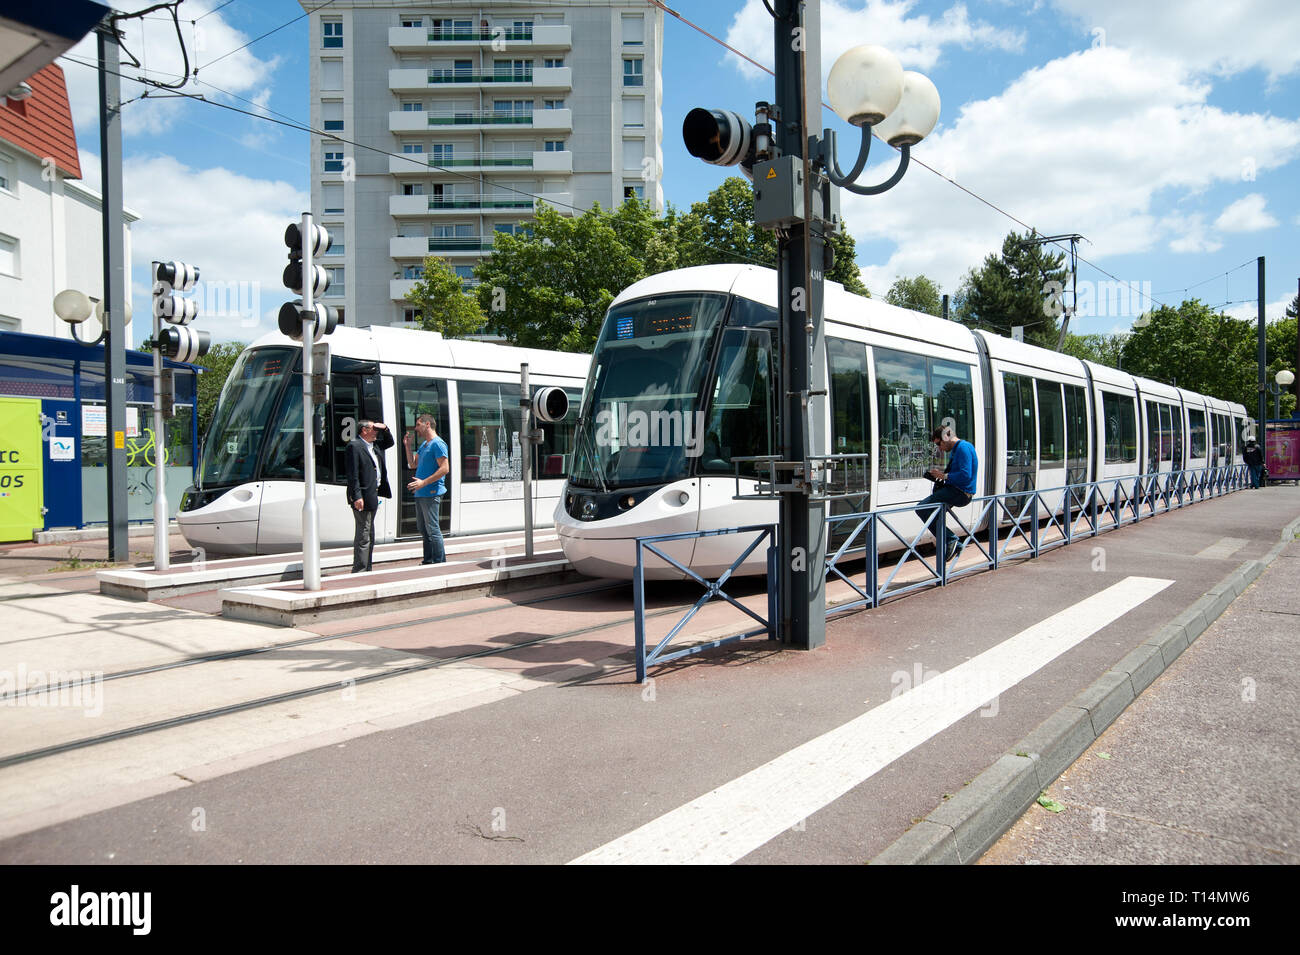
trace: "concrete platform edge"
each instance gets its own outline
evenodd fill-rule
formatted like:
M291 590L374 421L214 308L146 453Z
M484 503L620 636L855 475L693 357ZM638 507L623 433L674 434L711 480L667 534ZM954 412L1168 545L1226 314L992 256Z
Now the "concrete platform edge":
M869 861L871 865L972 864L1031 807L1038 794L1059 777L1155 678L1214 622L1284 548L1300 534L1300 517L1285 526L1280 541L1260 560L1246 560L1207 593L1137 647L1070 702L1052 715L952 798L941 803L924 818ZM1035 787L1026 798L1026 785Z

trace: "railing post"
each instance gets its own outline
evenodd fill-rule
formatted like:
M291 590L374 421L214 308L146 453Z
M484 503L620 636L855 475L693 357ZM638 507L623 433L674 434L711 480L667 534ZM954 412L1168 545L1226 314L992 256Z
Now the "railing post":
M879 558L877 546L877 535L876 516L874 512L869 515L867 531L867 591L873 608L878 606L879 600L878 588L879 566Z
M995 496L991 503L989 525L990 555L992 571L998 569L999 561L998 531L1000 524L1000 518L999 513L1002 506L1000 496Z
M1097 509L1097 505L1099 494L1099 482L1089 482L1089 505L1091 532L1090 536L1095 537L1098 535L1100 527Z
M775 539L775 531L770 527L764 532L769 541L767 552L767 574L768 636L769 640L778 640L778 622L779 618L778 595L777 556L778 552Z
M1036 489L1032 494L1030 503L1032 515L1031 524L1031 549L1034 559L1039 556L1040 537L1039 528L1039 519L1038 510L1041 505L1041 498L1039 493Z
M636 543L636 553L633 583L634 595L634 616L637 683L644 683L646 678L644 600L643 561L643 549L639 539Z

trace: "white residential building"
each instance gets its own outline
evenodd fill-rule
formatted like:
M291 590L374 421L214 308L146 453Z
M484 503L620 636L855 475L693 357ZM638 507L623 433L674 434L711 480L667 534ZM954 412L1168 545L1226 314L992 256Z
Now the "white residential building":
M524 4L508 2L388 2L338 0L325 6L303 2L310 15L311 126L327 135L312 137L312 213L334 235L334 247L321 263L331 270L331 287L323 300L341 310L346 325L398 324L415 317L405 298L427 254L444 256L467 282L475 264L492 250L494 233L525 229L540 199L565 214L579 214L598 202L607 209L634 195L662 210L662 11L640 0Z

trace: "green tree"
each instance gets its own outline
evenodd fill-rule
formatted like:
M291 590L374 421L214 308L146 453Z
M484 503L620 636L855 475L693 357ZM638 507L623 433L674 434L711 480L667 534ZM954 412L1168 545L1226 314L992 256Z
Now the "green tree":
M942 316L942 294L938 285L923 274L914 278L900 277L892 285L886 295L886 300L889 304L936 316Z
M1090 334L1078 335L1068 332L1061 352L1068 355L1118 369L1122 367L1122 352L1127 334Z
M496 234L494 255L476 267L479 301L494 325L512 342L523 346L590 353L599 334L604 314L615 295L645 275L641 244L631 248L624 239L640 241L647 237L640 215L653 219L640 203L629 203L609 213L596 204L580 216L567 217L542 204L535 217L531 235Z
M425 330L439 332L446 338L459 338L480 331L487 321L475 298L464 291L462 281L447 260L429 254L424 260L422 278L416 282L407 296L407 300L419 311L419 326Z
M1051 253L1045 246L1031 242L1032 233L1023 236L1013 231L1004 240L1000 256L988 255L980 269L969 271L957 296L960 306L956 313L958 320L968 325L1008 336L1014 326L1024 326L1025 341L1055 349L1058 331L1053 298L1049 293L1049 283L1055 282L1064 287L1068 271L1064 266L1064 253Z
M196 360L194 364L204 367L206 371L198 375L198 432L201 436L206 435L218 399L226 381L237 359L247 346L241 342L221 342L213 345L207 354Z
M1124 371L1227 400L1240 402L1249 410L1257 406L1256 338L1253 325L1214 311L1196 298L1176 307L1162 306L1143 316L1125 342L1122 351Z
M1296 374L1297 380L1280 399L1281 417L1292 417L1297 405L1296 391L1300 386L1300 368L1296 367L1300 360L1298 334L1297 302L1293 301L1286 313L1285 318L1266 324L1266 345L1268 357L1268 380L1273 381L1277 372L1285 368ZM1269 415L1273 414L1272 398L1270 394ZM1256 409L1254 405L1247 404L1248 409Z

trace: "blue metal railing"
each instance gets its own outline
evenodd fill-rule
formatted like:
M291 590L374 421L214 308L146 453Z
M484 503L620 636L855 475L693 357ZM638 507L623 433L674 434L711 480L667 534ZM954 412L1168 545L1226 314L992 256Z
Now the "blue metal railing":
M776 529L774 525L752 525L744 527L637 538L633 583L634 594L637 683L645 682L647 665L655 662L662 663L728 643L764 634L770 639L776 639L776 591L769 585L767 619L763 618L721 589L734 573L763 541L767 540L766 562L768 581L776 581ZM644 555L647 550L668 563L705 588L705 593L650 652L646 650L644 581ZM654 545L671 541L754 532L755 538L743 552L716 581L707 580ZM719 596L759 623L759 628L720 639L694 645L669 653L665 651L672 640L707 602Z
M1244 464L1105 479L1053 488L1028 490L972 499L977 509L968 524L958 512L935 506L913 533L899 527L904 517L909 524L919 517L916 504L826 517L829 538L839 530L845 538L825 560L826 583L844 582L859 598L827 607L827 614L879 606L884 600L947 583L1012 561L1032 559L1049 550L1212 497L1226 495L1249 485L1249 473ZM647 667L762 633L775 640L778 615L776 587L776 525L752 525L744 527L637 538L634 581L637 682L644 682ZM644 553L648 550L705 588L706 592L649 653L645 647ZM660 543L749 532L756 538L716 581L707 580L655 546ZM707 601L720 596L762 625L754 630L667 653L665 649ZM725 593L721 588L765 538L767 542L768 611L766 620ZM958 568L945 557L949 536L956 536L959 558L972 548L984 558ZM880 549L891 551L901 544L901 557L883 582L880 578ZM927 571L921 580L894 583L907 565ZM859 572L845 572L840 563L863 561ZM930 556L919 549L933 537L938 543ZM983 541L975 532L982 528L987 534Z

